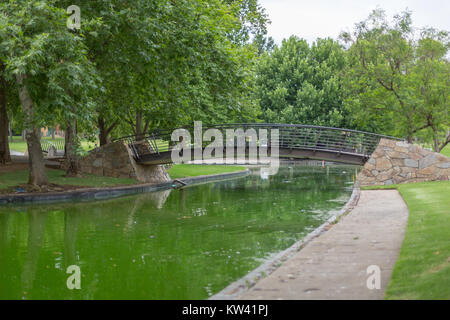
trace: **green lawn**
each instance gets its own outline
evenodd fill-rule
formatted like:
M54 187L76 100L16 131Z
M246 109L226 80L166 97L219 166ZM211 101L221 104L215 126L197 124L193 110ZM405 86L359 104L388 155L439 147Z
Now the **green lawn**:
M448 145L441 150L441 153L446 156L449 157L450 157L450 144Z
M50 183L61 185L67 185L93 187L109 187L121 185L128 185L141 183L133 179L119 178L105 177L90 175L85 175L79 178L70 178L64 177L65 173L63 170L47 169L47 173L49 178ZM175 165L168 171L172 179L191 176L208 175L245 170L245 167L236 166L208 165L187 165L182 164L178 165ZM19 170L14 172L0 173L0 189L26 184L28 180L28 170Z
M242 166L215 165L205 165L183 164L178 164L180 165L175 165L168 171L171 178L174 179L193 176L208 175L225 173L241 171L245 170L246 168Z
M22 141L22 138L19 136L14 136L13 138L13 142L10 142L9 144L10 150L24 153L27 149L27 146L26 141Z
M10 149L11 150L24 153L27 149L27 146L26 141L22 141L22 140L21 136L14 136L13 138L13 142L11 143L12 142L9 143ZM91 150L95 148L95 144L96 143L84 140L82 142L81 140L81 145L84 150L87 151ZM41 140L45 140L52 141L51 137L42 137ZM57 137L54 141L62 141L65 139Z
M393 271L392 278L386 292L385 299L450 299L450 181L440 181L436 182L429 182L376 187L365 187L361 189L383 189L396 188L401 193L409 208L410 214L405 236L400 254Z
M62 185L68 185L92 187L108 187L120 185L127 185L136 184L140 182L132 179L105 177L90 175L85 175L79 178L70 178L64 177L65 173L63 170L47 169L47 173L49 178L50 183ZM12 172L4 173L0 174L0 189L2 189L28 183L28 170L19 170Z

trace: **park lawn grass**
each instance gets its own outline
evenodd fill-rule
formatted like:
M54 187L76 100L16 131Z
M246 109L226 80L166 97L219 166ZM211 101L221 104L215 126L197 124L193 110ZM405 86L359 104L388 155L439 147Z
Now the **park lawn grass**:
M47 169L48 178L50 183L61 185L69 185L85 187L110 187L114 186L138 184L139 182L133 179L120 178L106 177L90 175L85 175L82 177L64 177L66 171L53 169ZM16 170L18 171L9 172L0 174L0 189L26 184L28 181L28 170Z
M14 136L13 138L13 142L9 144L10 150L23 153L27 150L27 142L22 140L21 136ZM89 151L95 148L95 142L88 141L86 140L82 140L81 143L82 148L86 151ZM64 138L56 137L55 136L55 140L54 140L50 137L41 137L41 140L45 140L54 141L64 141ZM98 146L98 141L97 144Z
M450 181L429 182L361 188L366 190L383 189L396 189L400 192L408 206L410 214L405 236L401 250L385 295L385 299L450 299Z
M448 145L441 150L441 154L446 155L444 156L450 157L450 144Z
M9 145L11 151L14 151L24 153L27 149L27 145L26 141L23 141L21 136L13 136L13 142L10 142Z
M207 165L185 164L177 164L179 165L174 165L167 171L172 179L204 175L209 175L225 173L236 172L245 170L246 168L242 166L215 165Z
M106 177L86 174L81 177L64 177L66 171L54 169L47 169L48 178L50 183L60 185L68 185L84 187L108 187L126 185L140 184L141 182L133 179ZM172 168L168 171L171 178L174 179L193 176L208 175L241 171L246 169L245 167L237 166L213 165L198 165L181 164L177 165L173 165ZM28 170L17 170L12 172L0 173L0 189L4 189L20 185L26 184L28 180Z

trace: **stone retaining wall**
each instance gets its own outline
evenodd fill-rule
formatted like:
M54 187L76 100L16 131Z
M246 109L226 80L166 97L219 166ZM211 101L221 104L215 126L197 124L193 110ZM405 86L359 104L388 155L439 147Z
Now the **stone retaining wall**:
M130 178L147 183L160 183L171 180L170 178L162 165L139 165L134 159L131 151L125 142L121 141L117 141L93 150L85 157L80 160L80 168L82 173L119 178Z
M362 186L375 185L386 185L402 183L431 181L444 180L450 180L450 158L446 157L441 154L426 150L418 146L399 141L385 139L381 139L380 143L372 155L359 174L357 180Z

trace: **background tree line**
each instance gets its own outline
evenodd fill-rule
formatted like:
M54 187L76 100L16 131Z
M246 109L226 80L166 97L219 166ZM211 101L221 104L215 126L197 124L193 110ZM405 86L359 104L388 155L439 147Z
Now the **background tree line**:
M351 128L393 135L430 144L438 152L449 142L449 91L450 73L448 56L449 44L447 32L427 29L418 34L412 29L411 12L404 12L389 22L381 10L374 11L368 19L356 25L352 33L342 33L339 40L317 39L312 45L294 35L277 46L267 34L268 16L256 0L115 0L93 1L69 0L5 0L0 5L0 163L9 162L8 127L13 118L15 127L24 129L30 158L30 183L37 185L48 184L40 142L40 128L61 125L65 131L67 175L77 175L80 135L99 140L100 146L110 142L113 138L132 134L142 138L148 130L189 125L195 120L213 123L258 121L307 124ZM67 16L66 7L77 4L81 9L81 30L71 30L66 27Z
M306 41L293 36L262 56L257 66L255 96L261 107L261 119L270 122L297 123L351 128L406 138L409 142L418 141L432 147L434 151L440 152L450 141L450 74L449 51L450 45L448 32L427 28L419 31L412 28L411 12L406 11L394 17L393 21L388 21L383 10L377 9L365 20L357 24L353 32L342 32L339 41L328 39L318 39L310 46Z

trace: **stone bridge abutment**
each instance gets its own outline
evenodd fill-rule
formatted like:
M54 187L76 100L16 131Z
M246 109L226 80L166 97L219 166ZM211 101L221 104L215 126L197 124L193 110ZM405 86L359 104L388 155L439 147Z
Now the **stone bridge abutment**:
M426 150L419 146L400 141L396 141L383 138L369 159L365 164L359 174L357 179L361 186L378 185L386 185L402 183L419 182L445 180L450 180L450 158L438 153Z

